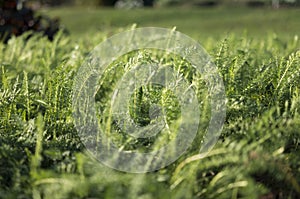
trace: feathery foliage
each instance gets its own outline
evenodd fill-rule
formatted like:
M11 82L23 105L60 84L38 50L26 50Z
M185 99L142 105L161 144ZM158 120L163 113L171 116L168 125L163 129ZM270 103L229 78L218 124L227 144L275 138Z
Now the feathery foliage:
M198 152L201 141L201 135L197 136L189 150L173 164L161 170L145 174L132 174L119 172L106 167L89 156L78 138L72 115L72 88L74 76L90 49L90 43L99 43L109 34L104 32L93 37L91 41L80 40L76 43L59 33L52 43L37 34L25 42L26 35L18 38L13 38L5 45L0 43L0 162L0 198L218 198L298 198L300 194L300 87L300 42L297 35L292 38L283 40L275 35L268 35L263 39L255 40L246 35L239 36L232 34L221 40L206 43L206 48L214 60L224 81L227 98L227 115L222 135L214 149L204 158ZM125 55L112 64L100 83L101 86L96 96L97 108L105 114L99 116L99 122L106 121L110 117L108 108L109 96L117 79L134 64L159 62L163 65L171 65L180 71L183 76L194 84L200 99L205 98L204 84L186 61L174 55L163 55L144 50ZM167 109L167 121L175 120L180 113L175 97L169 92L155 86L142 88L143 93L137 90L132 100L131 115L142 126L152 121L147 114L148 110L141 109L141 106L149 108L150 103L159 103ZM126 149L149 150L160 146L171 138L167 137L160 140L131 140L120 132L114 138ZM209 119L209 103L203 103L200 130L205 128Z

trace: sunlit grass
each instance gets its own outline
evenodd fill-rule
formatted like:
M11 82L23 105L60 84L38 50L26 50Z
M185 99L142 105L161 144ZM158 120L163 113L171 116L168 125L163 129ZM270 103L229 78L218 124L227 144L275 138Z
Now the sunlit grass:
M222 134L215 148L204 158L198 153L203 137L202 133L198 134L190 148L173 164L161 170L145 174L131 174L112 170L93 159L85 150L78 137L72 114L72 89L74 76L92 47L113 33L122 29L111 28L95 34L88 40L84 37L76 39L60 34L51 42L37 35L26 41L21 37L11 39L7 45L0 43L0 198L158 198L260 198L264 197L285 198L298 198L300 194L299 148L300 138L300 37L295 35L296 27L290 33L280 32L276 34L264 35L263 38L236 34L218 35L219 39L212 37L202 41L217 66L225 84L227 99L227 115ZM137 89L132 97L130 113L135 122L144 125L152 122L147 110L143 110L140 105L149 108L151 104L158 104L169 109L168 121L176 120L180 114L175 96L170 92L155 86L143 86L142 91ZM101 86L95 98L99 112L108 113L106 115L99 114L99 122L108 118L110 97L116 82L130 67L128 60L149 62L159 59L145 51L141 51L123 57L111 65L112 70L107 73L99 83ZM205 90L201 89L205 84L198 75L190 75L192 68L182 59L169 55L162 63L177 68L184 77L194 83L199 98L205 97ZM150 150L161 145L171 138L167 136L161 139L149 149L148 144L154 144L155 140L128 140L120 130L111 128L116 132L115 141L120 141L119 146L128 149ZM200 129L205 129L209 120L209 104L202 103ZM61 9L52 13L61 13ZM295 18L293 24L299 23Z

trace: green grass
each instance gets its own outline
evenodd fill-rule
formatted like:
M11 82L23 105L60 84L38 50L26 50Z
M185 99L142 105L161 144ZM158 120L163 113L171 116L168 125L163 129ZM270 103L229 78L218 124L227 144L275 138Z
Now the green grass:
M100 32L104 29L115 28L121 28L125 26L131 26L134 22L139 26L149 26L171 28L176 26L178 30L195 38L205 41L208 37L212 37L220 39L232 33L239 34L248 33L250 37L263 38L268 34L278 34L280 37L289 38L300 32L299 12L299 8L273 10L275 9L251 9L243 7L238 8L234 7L219 7L211 9L199 9L191 7L183 8L153 9L121 10L86 8L64 8L52 10L45 10L44 13L54 16L59 16L62 22L75 38L86 36L91 37L98 32Z
M84 10L65 8L44 12L54 15L60 15L63 22L71 32L71 37L59 34L52 43L38 35L27 41L22 37L11 39L7 45L0 43L0 198L190 198L259 198L300 198L300 188L300 71L299 10L255 10L241 9L191 10L183 9L119 11L105 10ZM217 66L224 81L227 98L227 115L222 134L218 142L208 156L201 159L198 153L201 142L201 133L197 136L190 148L176 162L161 170L144 174L133 174L120 172L109 168L90 157L79 140L72 113L72 100L74 77L89 51L96 45L112 34L129 28L133 22L141 26L159 26L168 27L177 26L179 30L201 41ZM205 85L197 75L191 75L194 71L187 62L174 55L168 55L146 50L124 55L111 65L100 82L101 88L96 95L97 106L104 114L98 114L99 122L114 128L110 118L108 103L116 82L133 64L160 62L178 68L185 78L194 84L198 99L205 99ZM168 110L168 122L176 119L180 112L174 95L155 87L144 87L142 93L137 90L133 97L130 112L133 119L142 125L147 124L152 121L140 105L147 107L153 103L159 103ZM132 140L116 129L110 128L114 140L119 142L120 146L128 149L149 150L158 148L165 142L172 139L172 135L146 140ZM209 119L209 104L203 102L200 129L204 130ZM153 16L159 16L160 20L153 20Z

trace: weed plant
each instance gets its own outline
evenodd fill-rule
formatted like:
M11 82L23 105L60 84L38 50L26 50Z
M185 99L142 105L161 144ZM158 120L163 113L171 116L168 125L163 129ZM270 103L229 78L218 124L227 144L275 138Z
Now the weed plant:
M190 148L174 163L158 171L144 174L131 174L110 169L90 157L79 139L72 114L72 92L73 81L77 71L92 48L92 43L99 43L107 37L107 33L103 32L88 40L79 40L75 42L68 37L59 33L52 43L38 34L26 41L26 35L11 39L7 45L0 42L0 198L144 198L222 198L226 199L249 198L271 198L294 199L300 197L300 43L298 35L288 39L283 39L273 34L267 35L262 39L255 39L245 35L230 35L220 40L209 39L203 43L219 70L225 85L227 100L227 116L221 136L216 145L204 159L198 152L202 142L204 130L209 122L210 110L205 83L186 60L175 55L147 50L132 52L121 57L110 65L99 83L99 89L95 97L99 122L109 129L113 140L123 149L145 151L158 149L175 136L174 131L149 139L133 139L117 128L109 113L111 96L118 79L134 65L144 63L159 63L163 66L171 66L193 85L198 98L201 102L201 120L198 134ZM142 126L151 123L152 119L149 114L151 104L158 104L166 110L166 123L176 125L176 121L180 116L180 105L172 92L156 85L142 86L135 91L130 101L130 114L134 121Z

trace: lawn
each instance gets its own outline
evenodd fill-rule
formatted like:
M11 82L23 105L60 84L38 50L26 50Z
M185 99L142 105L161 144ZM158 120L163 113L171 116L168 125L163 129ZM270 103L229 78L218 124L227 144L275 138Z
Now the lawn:
M243 7L220 7L207 9L203 9L187 7L188 8L148 9L124 10L101 9L89 8L65 8L45 10L43 13L53 16L59 16L62 22L70 31L74 37L91 36L104 29L131 26L134 22L140 27L150 26L151 27L159 27L172 28L176 26L177 30L196 38L206 41L207 37L211 37L220 39L225 37L232 33L237 35L247 33L249 37L264 38L269 34L277 34L281 37L290 38L299 33L300 31L299 12L299 8L273 10L275 9L251 9Z
M300 197L300 34L299 9L258 9L218 7L213 9L175 8L161 9L119 10L83 8L65 8L45 9L40 12L52 16L59 16L70 34L66 35L60 32L52 42L38 34L26 40L26 35L12 39L6 44L0 43L0 198L139 198L145 199L158 198L220 198L295 199ZM223 80L226 94L226 116L222 132L214 148L204 158L198 153L211 116L210 96L204 79L187 59L171 53L153 49L146 49L127 53L109 64L98 81L99 89L94 93L97 122L117 145L121 149L143 152L157 150L176 137L177 120L183 113L174 93L156 85L145 85L134 91L129 100L129 114L133 121L142 126L150 125L154 119L149 115L151 104L159 104L164 110L166 124L170 127L168 132L149 138L136 139L129 136L116 123L110 107L114 89L118 86L118 81L137 65L158 63L163 66L169 66L176 71L188 82L192 84L196 97L200 102L199 109L201 113L198 132L190 146L175 162L159 170L139 174L123 172L109 168L91 156L83 144L90 137L79 137L78 129L75 125L74 110L72 105L76 92L74 83L80 86L81 80L77 75L90 51L97 45L115 33L135 29L134 22L138 27L151 26L173 28L190 36L200 42L209 54ZM171 156L176 149L167 152ZM184 119L194 120L189 115Z

